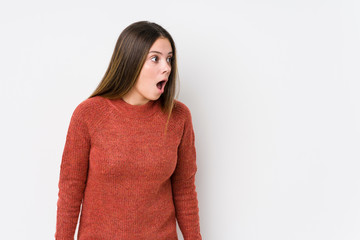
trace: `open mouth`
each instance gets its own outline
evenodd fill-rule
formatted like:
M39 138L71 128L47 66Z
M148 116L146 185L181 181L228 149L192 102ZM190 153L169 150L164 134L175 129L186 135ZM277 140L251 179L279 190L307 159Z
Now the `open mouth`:
M166 82L167 81L163 80L159 82L155 85L161 90L162 89Z

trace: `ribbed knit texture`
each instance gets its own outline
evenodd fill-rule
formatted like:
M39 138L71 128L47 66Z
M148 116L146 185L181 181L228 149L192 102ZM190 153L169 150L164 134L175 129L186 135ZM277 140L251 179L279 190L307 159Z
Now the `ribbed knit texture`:
M185 240L198 240L202 239L200 232L198 200L195 184L195 176L197 169L196 160L195 139L190 110L185 104L177 100L169 123L167 135L164 134L164 127L168 116L161 112L159 100L149 102L143 105L131 105L121 99L112 100L99 96L84 100L76 107L72 115L68 129L60 169L55 240L73 240L79 215L80 219L77 240L177 240L176 225L176 218Z

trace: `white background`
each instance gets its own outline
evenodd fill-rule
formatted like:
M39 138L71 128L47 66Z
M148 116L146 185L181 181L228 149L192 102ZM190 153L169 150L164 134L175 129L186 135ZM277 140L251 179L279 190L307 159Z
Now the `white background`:
M94 90L106 71L118 36L123 29L133 22L141 20L155 21L171 33L177 45L179 61L180 90L179 99L191 109L196 137L198 171L196 177L202 237L206 240L277 240L360 239L360 115L359 111L360 95L360 5L359 1L304 0L300 1L263 0L239 1L125 1L22 1L0 2L1 125L0 210L1 227L0 239L54 239L59 171L68 124L74 108Z

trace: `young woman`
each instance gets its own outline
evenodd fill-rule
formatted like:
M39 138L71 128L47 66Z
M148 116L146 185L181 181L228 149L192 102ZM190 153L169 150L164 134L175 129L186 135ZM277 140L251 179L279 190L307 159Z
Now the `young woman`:
M127 240L177 240L176 218L185 240L197 240L202 239L200 232L198 200L195 184L195 176L197 169L196 160L195 139L190 110L185 104L175 99L176 76L177 72L175 44L170 34L163 28L157 24L145 21L130 24L119 36L107 71L95 91L75 108L70 121L60 167L59 188L55 239L62 240L73 239L81 207L80 220L77 239L84 240L116 239Z

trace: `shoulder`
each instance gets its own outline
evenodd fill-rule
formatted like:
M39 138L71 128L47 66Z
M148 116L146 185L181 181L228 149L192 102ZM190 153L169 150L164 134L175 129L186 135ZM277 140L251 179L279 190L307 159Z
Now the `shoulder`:
M174 113L185 120L190 120L191 122L191 111L189 107L184 103L181 101L174 99Z
M101 108L105 105L105 98L100 96L94 96L96 97L88 98L86 99L81 101L75 108L73 112L72 117L80 119L81 118L82 119L91 118L92 116L96 116L96 115Z

